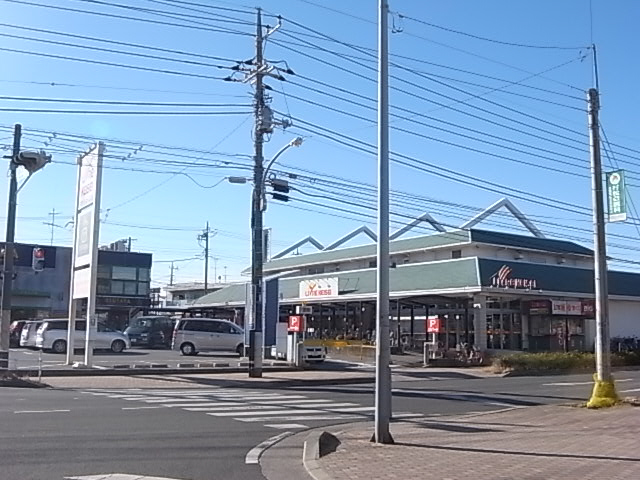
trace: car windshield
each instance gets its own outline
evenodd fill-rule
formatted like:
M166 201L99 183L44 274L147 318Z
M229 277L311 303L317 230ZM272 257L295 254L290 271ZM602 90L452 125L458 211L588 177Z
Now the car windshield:
M129 326L131 327L138 328L146 328L151 327L153 323L153 319L149 318L140 318L132 320L132 321Z

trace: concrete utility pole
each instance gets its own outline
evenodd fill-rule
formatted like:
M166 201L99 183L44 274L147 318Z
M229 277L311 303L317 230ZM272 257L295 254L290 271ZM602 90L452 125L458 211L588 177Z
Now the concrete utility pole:
M53 208L51 213L48 214L52 217L51 224L51 232L50 245L53 246L54 240L54 234L55 222L56 212L55 208Z
M264 72L263 57L263 42L261 9L257 8L257 13L254 108L255 118L254 143L254 163L251 217L252 253L251 274L251 299L252 309L251 328L249 332L249 377L258 378L262 377L262 311L263 294L262 290L263 276L263 229L262 202L264 186L263 179L263 119L265 103L263 79Z
M209 261L209 241L210 233L209 222L207 222L206 227L202 234L198 236L198 240L205 240L204 253L205 260L204 275L204 294L206 295L208 292L208 283Z
M597 89L591 88L588 92L588 115L589 121L592 187L593 222L594 230L594 263L596 334L596 381L592 395L587 406L592 407L599 407L612 406L618 399L611 371L608 295L608 287L605 225L602 174L599 128L599 97Z
M12 154L10 160L10 178L7 220L3 270L1 308L0 339L0 370L8 369L9 341L9 332L11 320L11 308L14 265L14 250L15 230L17 199L17 177L18 157L20 153L21 141L21 124L16 124L14 128L14 138Z
M179 269L178 268L174 266L174 261L171 261L170 270L170 280L169 285L172 286L174 282L174 271Z
M375 403L375 430L372 440L377 443L389 444L394 442L389 430L392 409L391 403L390 340L389 313L389 145L388 66L388 22L389 8L387 0L379 0L378 84L378 220L377 253L377 315L376 338L376 380Z

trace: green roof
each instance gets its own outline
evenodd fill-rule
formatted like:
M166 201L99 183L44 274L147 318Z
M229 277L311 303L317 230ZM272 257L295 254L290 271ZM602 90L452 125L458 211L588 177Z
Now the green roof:
M475 229L469 230L457 230L390 241L390 255L412 251L468 243L475 243L510 246L510 247L564 254L593 255L592 250L572 242L561 240L535 237L531 236ZM264 264L264 272L271 272L287 270L294 270L298 267L365 258L372 258L376 256L377 247L376 242L366 245L323 251L297 256L292 256L275 259Z
M390 291L392 295L406 292L409 294L437 290L471 287L479 287L475 257L437 262L403 265L390 270ZM295 301L299 298L299 284L302 280L335 277L339 279L340 296L324 300L328 302L334 302L353 297L376 294L376 268L363 270L328 273L317 275L298 276L290 278L281 278L279 286L280 298L282 302ZM245 284L235 284L223 289L198 299L194 304L203 306L244 305L245 301L246 289Z
M264 271L279 271L287 269L293 269L298 266L333 262L342 260L375 257L378 244L372 243L365 245L311 253L299 256L291 256L268 261L264 266ZM398 253L470 242L469 231L463 230L447 232L390 241L390 254Z

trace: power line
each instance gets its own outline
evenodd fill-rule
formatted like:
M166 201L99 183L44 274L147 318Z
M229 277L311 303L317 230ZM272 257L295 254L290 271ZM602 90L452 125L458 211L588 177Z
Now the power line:
M25 97L6 96L0 96L0 100L15 101L41 102L46 103L62 103L83 104L106 105L131 106L175 107L199 107L208 108L251 107L251 104L235 103L193 103L169 102L126 101L104 100L70 99L60 98Z
M147 116L151 115L162 116L194 116L205 115L209 116L218 115L246 115L250 113L246 111L230 111L226 112L204 111L124 111L112 110L108 111L104 110L72 110L50 109L36 109L14 108L6 108L2 107L0 111L10 112L33 113L81 114L110 115L143 115Z
M508 46L536 49L551 50L583 50L591 48L587 46L577 47L558 46L550 45L533 45L499 40L472 34L428 22L411 17L398 12L398 17L413 21L420 24L448 32L487 42Z

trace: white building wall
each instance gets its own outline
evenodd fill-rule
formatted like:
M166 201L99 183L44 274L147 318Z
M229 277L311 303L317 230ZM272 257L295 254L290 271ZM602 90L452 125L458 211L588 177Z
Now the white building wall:
M625 301L611 300L609 304L610 328L610 333L611 337L629 337L636 336L640 337L640 302L636 301Z

